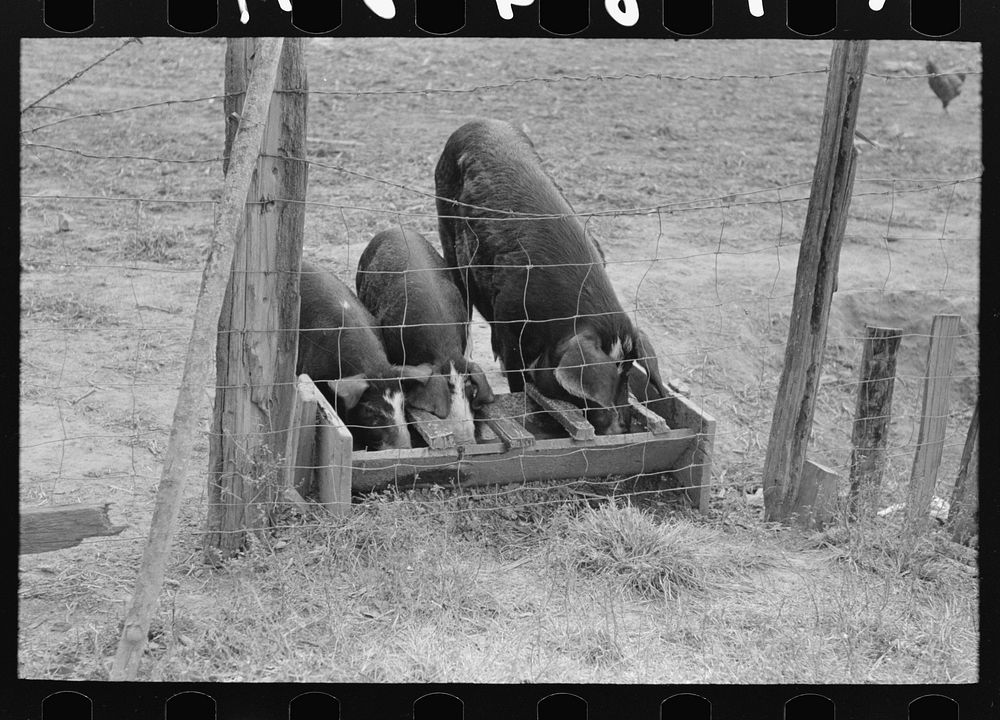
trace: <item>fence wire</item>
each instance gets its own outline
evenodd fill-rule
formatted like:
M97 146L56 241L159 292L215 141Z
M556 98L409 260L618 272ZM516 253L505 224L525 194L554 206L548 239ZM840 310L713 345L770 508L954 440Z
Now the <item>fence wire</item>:
M22 337L36 345L23 354L21 410L55 415L49 437L21 437L22 480L41 480L21 490L27 504L86 493L62 490L93 479L132 483L131 497L123 500L130 512L145 504L146 489L157 481L168 425L146 397L173 393L177 378L191 303L171 298L169 283L179 282L190 293L200 273L197 241L209 238L219 203L193 184L191 197L180 196L187 178L175 185L172 175L200 165L210 173L224 158L200 145L155 151L153 142L107 151L87 143L83 121L148 122L148 113L197 108L227 99L225 94L203 94L93 109L79 108L64 117L44 119L42 101L67 87L138 39L131 38L22 108L22 154L29 190L21 196L24 209L22 265L30 270L22 287ZM653 218L657 225L652 255L603 240L608 268L625 276L644 271L633 296L619 288L625 310L639 326L662 332L662 319L685 314L703 320L694 340L676 349L658 337L658 356L675 367L663 381L679 379L689 386L693 402L720 417L710 458L713 495L743 497L760 482L744 465L762 460L759 436L765 433L777 389L778 364L786 343L780 329L792 292L777 289L794 262L781 256L784 247L797 245L802 203L808 200L811 180L799 179L691 198L663 196L655 202L621 204L567 214L496 218L511 223L571 217L587 222ZM877 233L867 228L846 235L844 242L883 247L888 268L884 277L844 283L835 297L889 297L906 258L889 244L938 243L943 267L940 288L922 288L921 297L956 303L979 292L974 277L951 278L959 257L953 243L979 241L971 231L950 231L950 225L957 194L979 186L982 170L961 167L930 177L899 175L856 178L853 202L879 198L890 205ZM343 227L328 249L360 253L374 223L437 223L436 194L406 178L369 170L350 158L333 163L315 156L292 159L308 164L311 187L329 185L344 195L334 198L313 197L304 201L307 213L332 214ZM309 97L343 102L401 96L448 103L450 98L571 84L586 86L632 83L778 83L794 77L825 77L826 67L772 73L676 74L657 72L558 74L448 87L310 90ZM842 459L828 464L844 478L848 477L853 404L860 387L853 365L861 355L861 327L830 332L826 345L835 362L820 384L815 433L837 437L824 444ZM892 414L893 440L885 454L900 483L915 450L926 334L909 327L902 335L909 370L897 373L897 404ZM714 281L713 295L694 300L672 296L640 302L640 289L665 281L653 271L677 264L693 266L710 262ZM81 235L101 225L47 233L34 215L77 206L86 215L105 205L130 208L129 218L107 217L118 230L91 247ZM100 182L68 191L41 189L33 176L45 177L45 163L71 162L68 158L96 161L93 172L119 187L111 192ZM774 274L759 279L768 292L750 295L744 286L729 293L722 261L752 259L774 252ZM128 446L126 466L76 470L65 454L71 446L93 447L111 440ZM949 195L940 212L941 228L925 233L896 203L914 194L935 202L942 191ZM703 250L668 250L672 221L697 222L697 213L706 213ZM735 231L729 212L777 212L777 232L762 236ZM742 302L748 328L756 321L747 308L765 304L765 317L778 319L779 329L761 328L762 338L747 340L727 313ZM569 479L546 487L582 492L662 477L660 473L639 472L611 480ZM965 402L949 410L945 452L961 451L970 410ZM756 381L726 381L728 358L752 356L761 373ZM181 240L166 216L188 205L206 212ZM107 346L75 367L75 341L81 334L103 335ZM126 193L130 178L151 172L163 174L160 194ZM127 410L122 417L101 417L101 395L123 394ZM392 208L367 200L369 186L394 194L393 204L418 199L423 204ZM466 495L436 496L431 514L447 515L466 511L450 507ZM927 79L928 73L865 73L886 83ZM970 393L979 385L977 369L952 373L952 380ZM957 339L967 355L979 345L978 333L967 329ZM350 286L354 270L339 258L331 265ZM139 284L163 283L163 306ZM122 382L90 379L108 368L127 377ZM30 462L55 449L46 470L34 470ZM492 497L516 499L521 488L515 483ZM632 489L631 496L661 497L661 489ZM287 530L324 525L320 520L274 527ZM91 283L85 296L69 290L73 282ZM159 322L151 313L175 314L177 323ZM133 538L97 538L98 543L136 542ZM485 464L508 461L478 457L462 461ZM84 424L107 428L108 432L75 430ZM949 71L981 76L975 66ZM562 457L583 456L582 448L569 448ZM444 459L431 469L445 470L452 461ZM343 178L363 183L342 189ZM912 319L929 328L930 316ZM122 225L131 228L126 242L120 232ZM531 503L564 503L565 497ZM262 428L260 436L284 431ZM135 451L143 443L149 458ZM205 440L214 433L206 421ZM209 387L208 395L228 388Z

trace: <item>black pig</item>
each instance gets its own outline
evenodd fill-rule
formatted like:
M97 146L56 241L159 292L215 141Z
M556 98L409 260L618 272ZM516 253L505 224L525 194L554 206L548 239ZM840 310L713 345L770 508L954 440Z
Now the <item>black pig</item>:
M506 123L494 120L479 120L465 124L450 136L436 167L435 176L440 237L447 265L460 269L469 313L473 304L491 324L493 352L500 360L512 392L520 391L529 378L544 395L571 401L583 408L598 434L615 434L627 429L628 373L639 355L640 337L619 302L604 268L601 250L587 235L555 183L545 172L528 136Z
M394 366L389 363L380 340L373 329L373 319L347 286L337 278L304 260L301 264L299 340L296 374L307 373L349 426L357 445L372 450L412 447L403 412L403 391L407 385L424 383L431 374L431 367Z
M454 272L448 269L443 258L421 234L407 230L392 229L378 233L368 244L360 257L356 279L357 296L375 319L389 361L399 364L429 363L434 372L425 384L413 386L406 394L407 403L449 421L455 438L461 442L474 441L473 409L493 401L491 389L481 368L465 356L468 339L468 317L464 299Z

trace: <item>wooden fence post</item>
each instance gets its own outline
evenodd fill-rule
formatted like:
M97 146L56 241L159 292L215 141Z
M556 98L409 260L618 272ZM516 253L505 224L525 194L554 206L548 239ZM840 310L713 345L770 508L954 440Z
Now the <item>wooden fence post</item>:
M836 472L827 467L808 459L803 465L799 493L791 515L803 528L821 530L829 523L836 509L838 483L839 477Z
M979 426L979 401L977 401L971 421L965 444L955 487L952 495L947 523L952 533L952 540L965 544L978 533L978 476Z
M853 146L854 132L868 49L868 41L834 41L831 58L819 147L797 268L796 282L782 374L778 390L763 473L765 520L788 521L795 506L812 423L826 337L830 305L836 286L840 251L850 203L857 154Z
M960 315L936 315L933 319L927 365L927 376L925 381L919 435L910 481L906 506L906 527L910 533L919 533L929 522L929 508L933 496L942 454L947 421L951 383L951 368L955 345L960 326Z
M866 337L863 345L857 401L852 436L852 450L850 470L850 512L855 516L870 514L877 502L884 469L896 368L896 354L903 334L901 329L866 326Z
M305 145L306 131L306 77L300 39L289 38L284 45L260 153L245 210L245 233L236 245L231 275L219 321L216 356L217 386L209 450L208 511L205 549L210 561L231 555L245 545L246 532L267 527L271 510L284 486L288 430L296 391L295 372L299 304L298 283L303 232L306 183ZM261 42L250 37L227 40L226 67L227 148L231 145L243 99L249 65Z
M157 494L156 505L131 604L127 613L110 676L111 681L134 680L145 644L151 616L162 584L199 415L198 408L210 379L212 349L236 240L242 229L248 188L266 123L267 108L273 89L282 42L281 38L262 40L250 79L238 132L233 142L231 167L225 178L220 217L206 262L174 418Z

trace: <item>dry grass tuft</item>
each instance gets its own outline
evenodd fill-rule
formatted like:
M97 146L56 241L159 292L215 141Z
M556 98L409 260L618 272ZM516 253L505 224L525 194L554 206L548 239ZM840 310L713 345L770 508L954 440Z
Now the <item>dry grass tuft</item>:
M558 538L554 552L565 564L586 575L613 577L625 588L647 598L662 596L675 599L682 591L701 593L711 590L736 589L741 585L737 580L750 568L764 563L764 556L752 549L741 551L725 540L722 534L710 528L684 521L667 524L660 523L647 513L626 505L609 504L574 516L563 515L553 528Z

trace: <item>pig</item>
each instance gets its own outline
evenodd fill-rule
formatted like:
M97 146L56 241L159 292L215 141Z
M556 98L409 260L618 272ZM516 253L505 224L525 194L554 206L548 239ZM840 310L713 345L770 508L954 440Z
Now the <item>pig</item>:
M307 373L348 425L358 447L373 450L411 448L411 441L403 410L404 392L409 385L426 383L431 373L431 366L392 365L388 360L380 339L373 330L374 320L349 288L335 276L306 261L302 261L300 280L300 308L298 350L296 374Z
M529 137L506 122L494 120L476 120L463 125L449 137L435 170L439 233L447 265L458 268L468 314L474 306L491 325L491 343L512 392L521 391L528 379L546 396L566 400L582 408L598 434L624 433L629 425L628 374L640 355L641 338L621 305L605 271L603 254L597 244L590 240L555 182L547 175Z
M361 255L356 276L357 297L374 317L389 361L398 364L413 363L430 364L433 373L425 384L414 385L405 397L408 404L447 420L457 442L474 441L474 409L494 400L490 386L481 368L466 356L468 341L468 317L464 297L458 285L457 274L446 266L444 259L424 236L412 230L390 229L374 236Z

